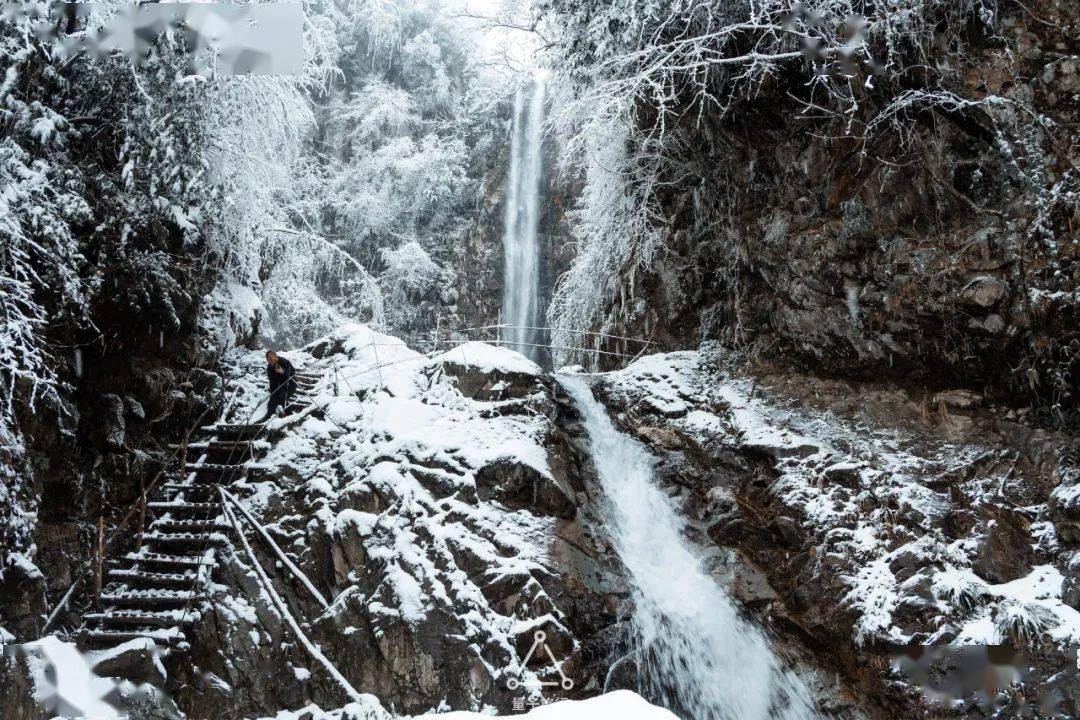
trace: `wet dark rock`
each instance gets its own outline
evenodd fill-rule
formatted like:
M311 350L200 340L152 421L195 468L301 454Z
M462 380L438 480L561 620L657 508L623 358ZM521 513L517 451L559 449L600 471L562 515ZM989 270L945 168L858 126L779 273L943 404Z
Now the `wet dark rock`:
M198 367L191 369L184 383L189 383L189 388L198 395L206 397L211 397L219 393L221 389L221 377L216 373Z
M145 422L146 418L146 413L141 403L133 397L129 395L124 396L125 418L138 422Z
M91 666L94 672L103 677L123 678L138 683L148 683L157 687L163 687L165 683L166 673L157 656L158 652L153 642L148 639L130 641L106 653L99 653L90 657Z
M968 283L961 292L961 297L964 302L986 308L990 307L998 303L1008 292L1008 287L1005 281L999 278L991 276L979 276Z
M19 639L31 640L39 637L44 621L40 610L43 606L47 584L45 575L23 563L9 563L4 568L3 581L0 585L0 605L3 609L4 627Z
M1076 2L1051 2L1037 18L1019 7L997 9L994 32L978 37L967 35L962 64L951 63L950 91L963 98L995 96L1025 105L1062 128L1034 140L1028 120L975 110L950 113L948 123L916 124L878 144L874 161L867 161L857 139L820 141L845 135L823 115L818 126L804 116L802 102L783 82L762 89L730 112L690 120L690 111L679 128L684 153L673 161L684 175L656 194L668 221L658 228L665 252L652 263L627 263L615 279L618 287L592 330L651 340L662 349L680 350L710 341L794 372L809 370L829 378L892 379L928 388L962 387L1020 408L1031 407L1037 423L1080 428L1080 408L1059 406L1057 398L1076 398L1079 381L1070 344L1080 338L1080 305L1072 292L1076 285L1074 204L1063 203L1053 222L1055 239L1037 248L1025 242L1022 229L1041 221L1038 199L1060 180L1045 177L1034 183L1016 183L1011 165L1022 154L1052 166L1070 167L1073 161L1067 130L1076 119L1075 45L1071 30ZM862 101L858 110L873 118L889 98L886 91ZM745 179L733 197L717 192L736 177ZM605 367L617 367L617 358L604 358Z
M1062 601L1066 604L1076 609L1080 610L1080 557L1074 554L1068 564L1062 589Z
M34 687L25 658L14 645L4 645L0 654L0 705L3 709L3 715L6 720L45 720L50 716L34 699Z
M647 426L645 427L639 427L637 431L639 436L655 449L664 450L671 450L676 449L682 446L683 442L679 434L673 430Z
M777 531L784 542L791 546L795 546L799 545L802 538L803 532L801 525L798 521L792 518L780 515L774 521Z
M106 394L101 397L101 411L98 417L100 424L100 434L103 445L109 450L118 450L123 448L126 430L126 423L124 417L125 406L123 401L117 394Z
M638 663L634 655L625 655L613 663L604 680L604 691L609 692L622 689L636 691L640 688Z
M528 508L536 512L563 518L574 518L576 507L572 495L561 487L552 479L543 475L529 464L511 460L505 460L489 464L476 472L477 493L481 500L496 499L512 508Z
M856 463L844 462L839 462L826 467L822 473L825 481L843 486L852 489L856 489L860 487L861 471L860 465Z
M993 583L1005 583L1030 574L1034 560L1034 552L1031 544L1030 521L1021 514L1006 507L984 505L982 509L984 514L989 516L988 531L979 544L978 561L974 567L976 573Z

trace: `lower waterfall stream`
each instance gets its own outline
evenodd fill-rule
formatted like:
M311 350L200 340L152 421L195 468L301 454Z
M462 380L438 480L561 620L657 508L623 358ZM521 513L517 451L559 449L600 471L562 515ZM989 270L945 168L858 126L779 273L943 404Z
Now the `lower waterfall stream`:
M563 376L559 379L582 413L591 453L605 497L602 511L610 536L627 573L634 608L631 623L633 653L637 663L640 691L651 701L661 703L686 720L808 720L814 717L813 702L804 683L775 656L764 633L739 615L738 609L715 579L703 570L701 559L684 534L685 523L654 480L653 459L641 444L618 430L583 378Z

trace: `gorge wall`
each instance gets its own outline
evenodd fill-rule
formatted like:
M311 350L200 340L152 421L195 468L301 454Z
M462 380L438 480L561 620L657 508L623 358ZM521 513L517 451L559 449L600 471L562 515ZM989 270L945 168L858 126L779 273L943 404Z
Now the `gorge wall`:
M654 339L661 347L680 349L713 338L751 358L831 376L903 378L937 387L956 384L1008 398L1053 425L1077 424L1080 321L1076 130L1078 118L1077 3L1059 0L1034 6L1009 2L996 4L992 25L984 26L976 15L956 17L931 2L918 5L936 32L925 72L913 71L892 82L870 69L853 69L851 112L813 95L814 74L796 63L784 65L744 95L722 83L707 87L727 104L698 111L690 92L675 101L670 163L652 183L662 216L660 249L650 264L633 255L626 257L602 325L607 332ZM647 104L636 117L642 133L654 132L659 121ZM623 27L613 18L609 41L622 42ZM587 48L600 43L582 31L580 42Z

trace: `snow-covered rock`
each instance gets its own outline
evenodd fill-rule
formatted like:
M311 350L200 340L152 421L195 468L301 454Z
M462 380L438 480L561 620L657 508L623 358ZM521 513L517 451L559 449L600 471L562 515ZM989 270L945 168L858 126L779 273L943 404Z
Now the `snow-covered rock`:
M881 650L916 644L1014 644L1034 665L1024 690L1032 699L1065 681L1077 683L1075 648L1080 641L1075 539L1066 532L1074 527L1075 472L1058 462L1065 438L1017 425L959 394L939 393L928 408L895 388L828 381L790 374L754 377L720 371L698 352L680 352L643 357L624 369L604 375L597 387L618 422L653 449L666 485L701 529L700 542L736 548L763 570L782 602L765 605L752 596L746 599L782 622L795 622L818 643L842 647L853 657L866 653L867 680L885 687L891 678L871 671L870 657Z
M606 594L618 585L602 557L606 547L575 519L582 496L580 459L556 423L551 381L535 364L507 349L472 342L428 357L395 338L353 324L294 352L283 352L302 373L318 376L310 407L295 415L270 421L271 449L250 465L250 477L230 489L329 601L326 609L276 564L275 584L312 640L357 690L373 694L395 711L422 712L445 703L454 708L511 707L513 695L506 682L559 677L550 663L522 664L539 629L564 670L582 690L594 674L578 634L614 620ZM222 681L199 688L203 704L264 713L314 702L323 707L341 707L340 691L300 649L250 573L246 556L227 557L214 594L214 611L206 616L194 644L218 649L198 664ZM232 356L237 397L231 416L239 421L262 411L264 361L260 351ZM277 559L267 553L262 564L272 569Z

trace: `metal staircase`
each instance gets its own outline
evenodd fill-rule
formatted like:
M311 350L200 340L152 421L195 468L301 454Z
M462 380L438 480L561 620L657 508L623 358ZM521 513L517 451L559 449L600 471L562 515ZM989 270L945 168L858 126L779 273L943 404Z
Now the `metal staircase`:
M244 464L265 452L271 446L263 437L265 428L263 423L224 423L201 427L199 441L188 443L185 456L198 458L184 466L181 477L158 487L156 499L146 502L144 522L136 549L110 562L100 597L100 608L83 616L86 628L80 635L80 645L92 649L106 649L137 638L148 638L165 651L188 649L185 631L201 619L200 606L208 581L216 564L217 549L230 543L232 531L223 514L218 486L235 483L248 475ZM319 376L303 369L296 374L296 391L284 414L291 415L308 407Z

